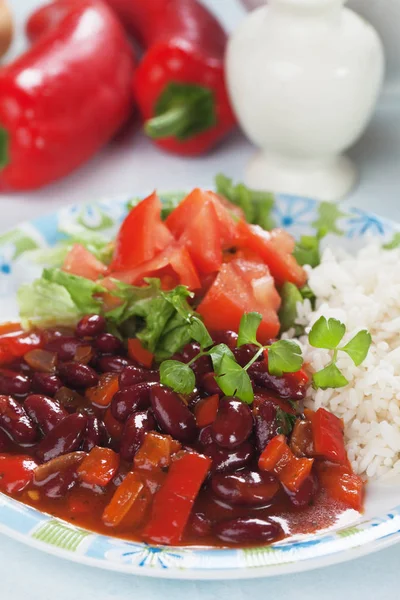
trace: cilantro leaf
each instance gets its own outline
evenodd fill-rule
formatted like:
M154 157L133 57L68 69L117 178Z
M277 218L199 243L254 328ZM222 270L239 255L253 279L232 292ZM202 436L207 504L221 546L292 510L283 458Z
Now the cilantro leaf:
M329 233L333 233L339 235L343 235L343 231L337 227L337 219L348 216L339 209L336 204L328 202L321 202L318 206L318 218L311 224L317 231L317 236L320 238L325 237Z
M400 245L400 232L396 232L393 236L392 240L382 246L385 249L389 250L398 248Z
M363 362L367 355L372 341L371 334L366 330L361 330L343 347L339 348L348 354L353 361L356 366L358 366Z
M231 357L225 354L220 363L218 373L215 378L220 388L226 396L234 396L249 404L253 402L254 398L254 394L251 381L247 372Z
M302 235L300 240L296 242L295 248L293 254L297 261L301 265L309 265L314 268L320 264L320 244L318 236L314 236Z
M202 321L197 317L193 316L191 320L190 330L190 334L193 339L199 343L202 350L212 345L213 341L207 329Z
M298 371L301 367L303 363L300 346L295 342L288 340L279 340L268 347L268 370L273 375L280 376L284 373L289 373Z
M309 342L313 347L327 349L335 349L344 336L346 329L345 325L338 320L333 318L326 319L323 315L313 325L309 334Z
M208 351L208 353L211 358L213 365L214 371L219 374L221 367L221 363L224 356L226 356L230 359L235 360L234 354L227 345L221 343L215 346Z
M312 378L313 380L313 387L317 389L338 388L346 386L349 382L334 363L330 363L327 367L313 374Z
M286 436L290 434L293 428L296 421L296 416L292 414L286 412L279 407L276 412L276 419L279 424L278 427L278 433Z
M160 365L160 382L164 385L168 386L176 392L182 394L190 394L193 390L195 386L195 376L193 371L187 364L174 360L165 360Z
M250 312L243 315L240 322L239 330L238 334L237 347L247 344L254 344L260 346L259 342L257 340L257 331L260 324L262 320L262 315L257 312Z
M302 295L298 288L293 283L287 282L281 287L281 297L282 303L278 314L280 323L280 333L284 332L296 326L295 321L297 317L297 302L303 303L303 299ZM296 333L300 333L300 331L296 331Z

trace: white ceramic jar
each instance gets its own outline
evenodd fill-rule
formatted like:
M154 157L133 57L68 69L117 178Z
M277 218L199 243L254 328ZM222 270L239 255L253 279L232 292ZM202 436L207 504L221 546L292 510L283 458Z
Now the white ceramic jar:
M347 194L356 181L356 171L349 159L341 154L361 135L371 116L383 80L384 64L382 44L374 29L363 19L350 10L343 7L343 0L269 0L269 4L250 13L230 39L226 61L228 84L234 108L240 123L247 136L261 149L248 166L246 182L253 187L320 198L326 200L336 200Z

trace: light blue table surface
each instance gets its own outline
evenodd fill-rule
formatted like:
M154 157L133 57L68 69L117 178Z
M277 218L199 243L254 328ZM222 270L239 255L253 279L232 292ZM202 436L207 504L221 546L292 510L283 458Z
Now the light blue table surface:
M103 571L82 566L40 553L0 535L0 600L156 600L164 598L176 600L243 600L249 598L267 600L293 598L297 600L328 600L348 598L352 600L383 600L400 598L400 545L348 563L305 573L252 581L200 582L153 580ZM136 192L157 186L163 189L183 188L198 185L210 185L214 174L223 171L238 178L242 176L244 164L254 150L240 134L232 136L231 142L209 156L197 159L184 160L157 152L149 141L139 134L129 133L124 138L101 153L87 165L71 176L39 192L0 197L0 232L22 220L74 201L94 199L105 195ZM360 168L361 180L359 187L353 192L347 203L374 211L400 221L400 97L392 93L383 96L372 123L364 137L350 153ZM205 0L221 17L229 28L234 27L243 14L237 0ZM33 7L40 4L40 0L9 0L20 24ZM12 52L17 53L23 46L24 42L20 27Z

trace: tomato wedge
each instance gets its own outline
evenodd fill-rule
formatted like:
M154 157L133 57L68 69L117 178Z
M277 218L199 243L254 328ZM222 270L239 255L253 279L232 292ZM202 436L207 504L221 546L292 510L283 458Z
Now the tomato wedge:
M108 268L81 244L74 244L73 246L67 255L62 266L62 270L74 275L80 276L94 281L107 272Z
M307 282L307 275L303 268L298 264L292 253L294 246L293 238L285 231L278 229L268 232L256 225L249 225L244 221L239 222L240 242L241 247L247 248L256 252L268 267L277 285L281 286L288 281L301 288Z
M161 251L174 241L173 236L161 219L161 211L162 205L160 200L155 191L131 210L123 222L117 236L115 249L113 259L110 266L110 271L124 271L135 267L152 259Z
M276 310L277 301L275 289L270 298L265 294L262 302L256 300L253 290L253 285L257 287L257 280L252 281L252 286L249 286L249 274L245 272L245 264L232 259L230 263L223 264L214 282L197 308L198 312L202 315L206 326L209 330L214 331L225 329L237 331L244 312L258 311L262 316L262 321L258 330L258 338L261 343L265 343L278 334L280 325ZM269 269L264 267L263 278Z
M222 244L220 235L218 218L214 207L211 202L205 202L193 220L187 224L183 233L179 239L180 244L186 247L196 267L201 274L206 274L218 271L222 263Z

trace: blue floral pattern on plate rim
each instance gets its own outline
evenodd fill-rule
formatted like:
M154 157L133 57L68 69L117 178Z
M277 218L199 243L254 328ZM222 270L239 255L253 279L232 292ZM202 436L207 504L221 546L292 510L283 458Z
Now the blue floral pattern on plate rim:
M198 547L155 547L86 531L36 510L0 493L0 531L44 551L86 564L112 570L157 577L205 579L257 577L297 571L342 561L371 552L400 540L400 505L393 508L390 512L371 519L362 518L352 525L281 541L268 546L244 549L213 549ZM14 280L14 266L18 257L26 250L50 246L63 237L57 231L59 221L81 224L111 235L126 213L127 196L86 204L70 206L20 225L10 232L0 235L0 300L13 298L17 286ZM329 234L329 240L340 240L342 246L359 246L367 236L386 243L400 228L397 224L360 209L345 209L335 222L343 237ZM283 227L295 236L314 233L313 222L318 218L319 202L310 199L277 194L273 216L277 225Z

